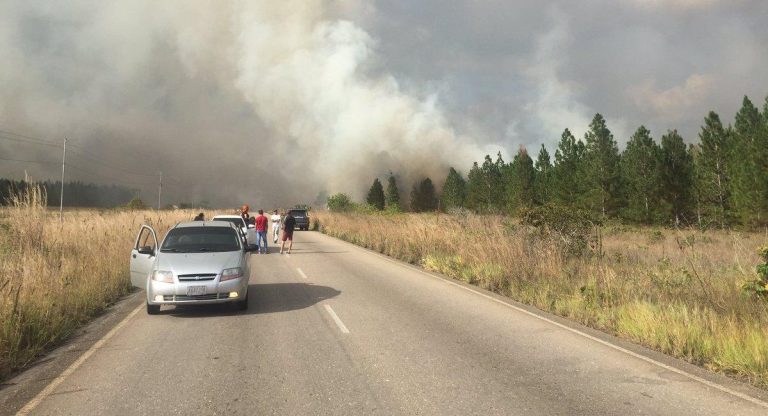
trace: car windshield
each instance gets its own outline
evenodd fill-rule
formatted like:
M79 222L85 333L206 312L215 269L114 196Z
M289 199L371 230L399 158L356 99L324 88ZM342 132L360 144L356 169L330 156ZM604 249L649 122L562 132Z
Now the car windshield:
M291 216L296 217L302 217L306 216L306 210L290 210L290 212Z
M242 218L224 218L214 217L213 220L214 221L230 222L236 226L241 228L245 226Z
M161 248L161 252L182 252L186 253L195 252L218 252L237 251L241 249L239 237L234 229L223 227L181 227L170 230L165 239Z

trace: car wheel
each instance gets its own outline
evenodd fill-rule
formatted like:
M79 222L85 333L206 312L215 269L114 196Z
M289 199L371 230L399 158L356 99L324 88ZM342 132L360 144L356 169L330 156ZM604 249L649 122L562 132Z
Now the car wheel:
M147 313L150 315L155 315L159 313L160 311L160 305L152 305L148 303L147 302L146 307Z

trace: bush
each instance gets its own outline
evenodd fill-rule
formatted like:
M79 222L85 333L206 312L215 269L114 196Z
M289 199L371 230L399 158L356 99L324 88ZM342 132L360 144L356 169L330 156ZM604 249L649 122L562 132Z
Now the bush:
M589 247L597 244L594 231L595 227L600 225L600 221L587 211L555 205L549 204L541 206L521 209L521 224L535 227L543 233L556 237L560 249L567 255L583 255Z
M133 210L143 210L147 208L145 204L140 198L136 197L135 197L129 201L126 205L126 208Z
M764 246L758 251L764 263L758 265L756 269L758 275L756 279L749 281L742 286L743 291L747 294L761 299L768 300L768 246Z
M346 212L351 210L355 207L349 196L343 193L338 193L329 197L327 201L327 205L329 210L333 212Z

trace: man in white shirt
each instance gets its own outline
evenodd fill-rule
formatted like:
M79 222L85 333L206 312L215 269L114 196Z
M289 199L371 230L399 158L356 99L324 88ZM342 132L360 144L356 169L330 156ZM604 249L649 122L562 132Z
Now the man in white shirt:
M274 210L273 214L271 217L272 228L273 234L273 239L274 243L278 243L279 234L281 226L281 221L282 219L280 214L279 216L278 210Z

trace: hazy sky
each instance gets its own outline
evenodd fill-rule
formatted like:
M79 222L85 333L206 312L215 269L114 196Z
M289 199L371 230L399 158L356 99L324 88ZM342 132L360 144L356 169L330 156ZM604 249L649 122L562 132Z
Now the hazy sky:
M56 2L0 0L0 129L55 141L66 137L89 153L72 153L70 179L128 183L141 187L145 200L154 201L155 179L127 172L164 173L168 201L210 201L216 205L236 205L244 201L263 208L312 201L319 192L347 192L360 199L374 177L396 172L407 190L411 181L428 174L440 184L450 164L464 172L487 153L512 154L523 144L533 153L544 143L551 151L566 126L581 137L595 111L603 114L620 144L642 123L658 138L668 129L677 128L688 141L694 141L704 115L712 108L728 123L746 94L760 107L768 91L768 1L758 0L415 1L190 1ZM51 162L61 158L58 149L0 139L0 157ZM0 175L22 177L25 171L40 179L59 176L59 166L0 160Z

